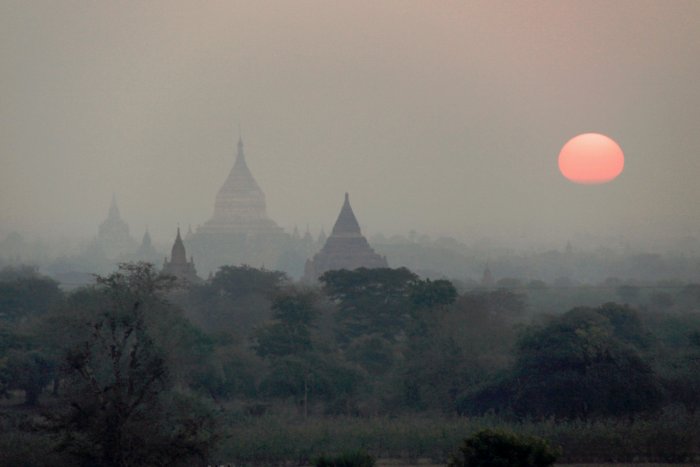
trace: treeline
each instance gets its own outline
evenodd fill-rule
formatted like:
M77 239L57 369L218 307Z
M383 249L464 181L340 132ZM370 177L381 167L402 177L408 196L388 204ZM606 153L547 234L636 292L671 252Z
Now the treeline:
M0 393L8 398L0 408L0 453L4 464L45 465L182 465L208 461L233 462L237 454L232 447L252 420L380 420L390 417L430 417L454 426L454 417L466 416L512 424L533 423L642 423L674 413L693 421L700 402L700 299L699 286L689 285L665 291L674 306L648 304L642 310L612 302L560 311L556 314L538 313L524 289L475 289L458 292L450 281L422 279L407 269L367 269L331 271L322 276L317 287L294 283L283 273L246 267L223 266L209 281L186 288L158 274L150 264L123 264L114 274L98 277L95 285L64 294L53 281L26 267L0 271ZM684 446L685 458L697 455L697 442L692 440Z

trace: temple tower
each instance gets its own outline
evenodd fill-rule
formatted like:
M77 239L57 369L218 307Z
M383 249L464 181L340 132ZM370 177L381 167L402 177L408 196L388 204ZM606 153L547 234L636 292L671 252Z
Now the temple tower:
M121 217L117 204L115 195L113 195L107 217L99 226L98 231L97 242L107 258L114 259L133 252L136 247L136 241L129 235L129 226Z
M243 141L239 138L236 160L226 180L219 190L216 197L213 216L203 225L197 229L197 233L208 234L241 234L252 235L274 231L281 231L274 221L267 217L265 195L253 177L247 165L245 158Z
M366 239L362 234L360 227L350 204L348 192L346 193L344 203L331 233L320 252L306 262L304 280L309 281L314 281L326 271L343 269L352 270L362 267L369 268L387 268L388 264L385 257L378 255L370 246Z
M141 244L137 250L136 249L135 260L147 262L154 264L159 261L160 255L153 245L149 231L147 228L143 236Z
M213 215L202 225L196 228L195 232L184 239L188 247L197 257L200 270L211 273L223 265L236 265L245 264L256 267L264 266L273 268L277 267L283 251L289 240L283 229L267 216L265 195L251 173L246 162L243 141L239 138L235 163L216 196Z
M186 252L180 233L180 229L178 227L176 238L172 248L170 261L166 258L163 265L162 274L171 275L177 278L178 282L191 283L189 284L196 283L200 281L195 269L193 258L190 258L189 262L187 261Z

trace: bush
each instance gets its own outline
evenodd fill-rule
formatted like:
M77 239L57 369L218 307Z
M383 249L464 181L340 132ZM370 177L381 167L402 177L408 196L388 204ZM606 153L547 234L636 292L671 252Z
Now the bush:
M478 432L469 438L465 439L460 451L460 458L453 456L449 463L449 467L547 467L552 465L556 459L557 455L556 451L550 447L546 441L539 438L513 434L508 432L487 429Z
M346 452L334 457L328 457L322 456L314 461L313 465L316 467L375 467L375 459L364 451L353 451L351 452Z

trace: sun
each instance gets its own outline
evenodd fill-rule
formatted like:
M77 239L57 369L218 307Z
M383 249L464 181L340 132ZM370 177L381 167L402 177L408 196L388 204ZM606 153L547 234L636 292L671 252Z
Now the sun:
M612 181L622 173L624 166L624 154L619 145L612 139L604 135L596 133L585 133L572 138L564 145L559 154L558 163L562 175L572 182L582 184L599 184Z

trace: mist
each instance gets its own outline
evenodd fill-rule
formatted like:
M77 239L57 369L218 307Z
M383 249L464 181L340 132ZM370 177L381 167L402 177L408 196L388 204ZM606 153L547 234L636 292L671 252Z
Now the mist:
M420 2L416 1L193 1L105 2L4 0L0 6L0 465L169 465L457 466L478 465L643 465L700 465L700 183L700 1L620 0ZM618 171L622 158L615 143L583 133L605 134L624 150L624 170L603 184L576 184L562 174L589 181L597 174L576 173L580 155L567 141L583 139L593 161L612 146L617 163L599 166Z
M170 243L177 225L197 227L212 215L214 197L234 162L236 141L242 135L250 168L267 197L268 215L286 229L330 229L347 190L365 233L449 235L468 242L492 236L523 245L562 244L577 235L620 237L636 242L699 235L700 215L693 201L698 199L700 93L696 81L700 68L700 6L695 2L581 2L516 4L504 2L434 3L412 2L156 2L105 3L4 1L0 7L0 96L0 158L0 232L92 238L115 193L123 217L137 238L148 228L157 241ZM604 133L618 141L626 155L626 169L615 182L594 186L578 186L562 178L555 163L561 146L574 135L591 131Z

